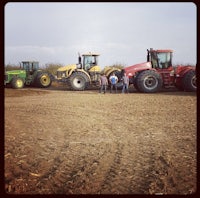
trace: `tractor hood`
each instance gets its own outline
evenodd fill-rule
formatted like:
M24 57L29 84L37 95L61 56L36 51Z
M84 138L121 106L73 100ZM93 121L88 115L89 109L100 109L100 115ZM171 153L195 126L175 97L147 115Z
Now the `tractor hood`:
M126 67L123 69L128 76L130 77L135 75L135 73L143 70L150 69L152 68L151 62L145 62L143 63L137 64L130 66Z
M24 74L27 72L24 70L9 70L11 71L6 71L5 74L15 75Z
M66 71L72 69L76 69L77 67L77 65L75 64L69 64L71 65L67 65L59 68L57 71Z

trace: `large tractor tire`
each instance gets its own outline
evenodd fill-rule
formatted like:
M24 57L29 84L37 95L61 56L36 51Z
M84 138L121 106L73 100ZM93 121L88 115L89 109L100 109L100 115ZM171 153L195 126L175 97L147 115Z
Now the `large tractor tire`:
M116 85L118 89L122 89L123 88L123 84L121 80L122 78L121 71L116 71L115 74L118 78L118 81Z
M78 91L82 91L86 89L88 87L89 83L89 79L87 75L85 73L81 72L76 72L72 73L72 74L69 79L69 85L72 90Z
M134 88L139 92L140 92L139 87L138 89L137 83L134 83Z
M50 85L51 87L52 81L52 80L48 72L39 72L37 75L34 83L36 87L45 88L49 87Z
M183 89L186 91L191 92L195 92L197 89L196 78L196 74L194 70L191 70L187 72L184 76L182 80Z
M135 89L139 92L140 92L140 91L137 85L137 81L138 77L140 74L141 73L137 74L138 75L134 78L133 83Z
M181 81L179 82L180 81L176 81L175 86L179 91L184 91L183 84L181 80L182 79L178 79Z
M136 86L139 91L145 93L153 93L157 92L161 89L163 81L162 82L162 78L159 73L155 73L157 72L150 70L146 70L142 72L141 72L137 78L136 81Z
M16 89L20 89L24 87L24 80L22 78L18 77L14 77L11 82L11 84L12 88Z

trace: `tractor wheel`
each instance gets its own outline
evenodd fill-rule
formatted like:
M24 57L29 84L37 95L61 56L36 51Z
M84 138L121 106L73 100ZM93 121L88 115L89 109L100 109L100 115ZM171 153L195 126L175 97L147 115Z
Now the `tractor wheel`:
M49 87L51 85L52 81L50 75L46 72L39 72L36 77L35 82L36 83L34 83L36 87L45 88Z
M134 87L139 93L140 91L138 87L136 82L134 85Z
M181 84L177 84L179 85L175 84L176 88L180 91L184 91L183 85Z
M11 84L12 88L16 89L20 89L24 87L24 83L23 79L19 77L16 77L12 79Z
M142 72L141 72L139 76L137 77L136 81L136 85L137 89L141 92L148 93L154 93L160 90L160 89L162 85L162 79L160 75L160 74L157 73L151 70L146 70Z
M182 84L185 91L192 92L196 91L197 89L196 78L196 74L194 70L191 70L187 72L184 76L182 80Z
M121 75L121 71L116 71L115 74L118 78L118 83L116 85L118 89L122 89L123 87L123 83L121 82L122 76Z
M79 91L85 90L88 87L89 83L89 79L87 75L85 73L81 72L75 72L70 76L69 80L69 84L72 90Z
M118 79L118 84L120 82L122 78L121 73L121 71L116 71L111 73L115 73L115 75L116 75Z
M137 74L137 75L134 80L133 83L135 89L139 92L140 92L140 91L137 85L137 81L138 77L140 74L141 73Z

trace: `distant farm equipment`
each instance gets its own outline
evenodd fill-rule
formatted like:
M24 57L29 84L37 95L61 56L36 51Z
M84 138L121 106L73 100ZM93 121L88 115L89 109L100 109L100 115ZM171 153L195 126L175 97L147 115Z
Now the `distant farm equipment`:
M107 67L102 70L98 64L98 60L99 54L95 53L84 53L81 58L80 53L79 55L77 64L68 65L63 67L60 67L57 71L57 73L56 80L60 82L64 82L73 90L74 90L78 91L87 89L89 85L98 85L100 76L103 73L109 78L111 74L115 71L116 75L120 75L121 71L120 69L112 67ZM83 56L83 60L82 62L82 58Z
M153 93L159 91L163 87L165 88L176 87L180 90L188 91L192 92L197 90L196 77L196 67L190 66L180 66L172 67L172 56L173 50L153 50L152 48L149 50L147 50L147 62L141 63L126 67L122 69L121 76L122 76L124 72L128 75L130 80L130 84L133 84L137 91L147 93Z
M52 82L53 78L53 77L49 72L43 71L40 69L39 68L39 62L35 61L22 61L20 64L20 68L19 70L5 71L5 75L4 84L6 85L10 84L12 88L19 89L24 87L25 85L30 86L38 87L42 88L46 88L50 86Z

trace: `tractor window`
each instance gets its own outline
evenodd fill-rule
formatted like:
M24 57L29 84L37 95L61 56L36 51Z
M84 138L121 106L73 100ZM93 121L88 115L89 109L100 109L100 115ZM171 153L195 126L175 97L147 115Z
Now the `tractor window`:
M23 69L27 71L37 70L39 67L39 62L23 62Z
M156 52L152 52L151 55L151 59L152 67L154 68L158 68L158 62L157 59L158 61L157 54Z
M157 59L152 58L152 60L151 60L153 68L158 68L158 64Z
M95 56L85 56L84 59L84 65L86 70L91 68L92 66L96 65L96 61Z
M29 65L30 67L29 62L24 62L23 65L23 69L27 71L29 71L30 70Z
M167 53L159 53L157 54L158 62L158 66L160 69L164 69L169 67L170 65L171 67L171 53L169 52Z
M38 62L33 62L32 65L32 70L36 70L40 67L39 66Z
M94 56L86 56L85 59L85 64L91 64L95 62Z

